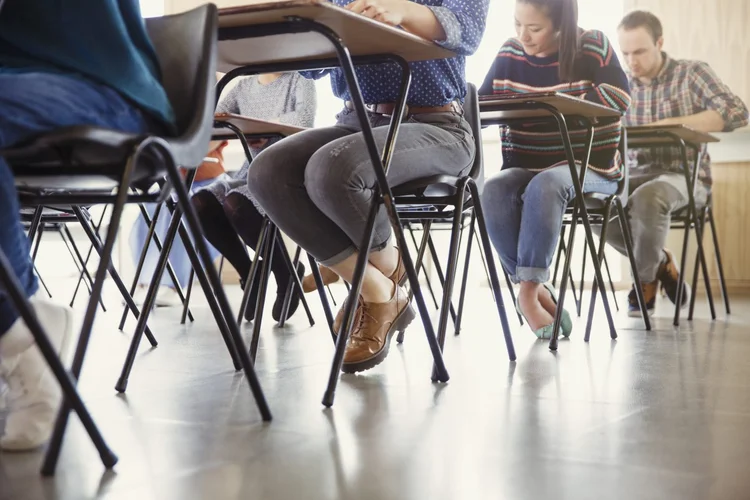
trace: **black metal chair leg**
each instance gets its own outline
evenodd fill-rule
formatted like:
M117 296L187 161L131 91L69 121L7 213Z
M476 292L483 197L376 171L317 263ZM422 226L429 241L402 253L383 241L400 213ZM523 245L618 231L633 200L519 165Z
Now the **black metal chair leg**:
M186 294L182 312L180 324L186 324L187 319L189 312L189 306L192 294L193 286L194 286L195 272L191 267L190 275L189 276Z
M460 183L454 206L454 215L451 228L451 235L449 252L445 280L443 287L443 295L437 332L440 349L444 350L445 341L447 333L448 312L452 304L452 299L459 258L460 243L463 214L461 209L464 205L464 201L466 192L466 185ZM438 381L438 375L436 371L433 374L433 381ZM454 325L458 323L454 316Z
M279 323L279 326L283 327L288 317L289 310L293 293L299 294L301 303L306 313L310 326L314 326L315 322L308 304L305 297L300 278L297 273L297 264L299 261L302 249L298 245L294 259L290 259L285 245L279 233L277 240L277 244L281 252L285 259L286 264L290 270L290 277L283 305L282 312Z
M568 269L567 276L567 286L570 286L570 289L573 296L574 302L577 305L581 299L579 297L578 292L575 281L573 277L572 271L572 267ZM568 253L567 247L562 240L560 243L560 251L561 255L567 259ZM561 230L561 235L564 235L565 232ZM577 308L579 315L580 318L580 313ZM571 247L572 249L572 242ZM584 249L585 252L585 246Z
M603 258L603 263L607 274L607 278L609 283L613 301L617 312L620 310L615 288L608 263L608 260L605 251Z
M44 206L38 206L34 208L34 214L28 230L27 237L28 241L30 242L30 246L32 246L38 234L38 230L40 226L43 214Z
M122 367L121 374L115 386L115 390L121 393L126 391L129 379L138 351L142 335L150 312L154 306L158 286L167 264L168 256L175 238L175 234L179 232L192 266L195 271L210 307L234 364L235 370L239 370L240 364L239 355L233 341L229 336L226 317L217 304L205 271L190 241L189 235L181 223L182 215L181 210L175 210L172 216L165 240L166 245L160 255L144 302L142 315L138 319L127 355ZM212 268L215 274L216 270L211 262Z
M426 253L431 232L432 224L432 220L421 221L422 227L422 239L420 245L417 245L412 231L412 238L416 248L417 248L417 256L415 262L415 271L417 276L421 274L424 261L424 257ZM424 273L425 279L436 309L440 309L435 296L429 276L429 272L425 269ZM402 344L404 341L404 332L400 332L397 336L396 340L398 344ZM413 297L411 290L409 292L409 300L411 301Z
M696 254L691 284L691 291L688 316L688 321L692 321L693 319L696 300L697 292L697 283L699 276L700 256ZM703 227L705 227L706 213L706 209L705 207L700 210L700 214L699 218ZM696 224L698 223L696 219Z
M84 260L73 237L68 228L67 225L63 224L61 234L65 234L70 243L70 245L75 257L77 266L81 275L85 276L84 282L86 285L90 296L93 285L93 280L87 268ZM105 313L107 310L103 302L103 299L100 298L100 306ZM70 305L72 307L75 299L74 295Z
M603 222L601 228L600 241L597 258L592 265L601 267L601 263L603 259L606 246L606 239L608 227L610 220L610 214L614 196L607 201L604 210ZM585 343L589 341L596 305L597 292L599 288L595 278L592 288L586 328L584 339ZM583 299L583 279L581 285L581 302ZM606 296L606 289L602 287L602 294ZM584 254L584 262L585 260L585 252Z
M434 242L430 234L428 234L428 244L430 252L438 277L441 287L443 290L443 296L445 296L446 278L444 274ZM451 300L448 305L448 309L450 313L452 319L455 325L457 315Z
M133 311L135 316L139 318L140 312L132 297L125 286L111 261L111 255L105 263L107 271L125 301L128 308ZM86 234L91 242L94 249L102 260L108 255L104 253L106 248L99 239L80 207L73 206L74 212ZM150 329L147 327L145 333L150 343L155 347L157 342ZM101 292L97 298L101 296Z
M408 227L408 228L413 244L418 254L416 266L417 266L417 273L419 274L425 250L421 250L422 245L418 244L411 224ZM430 294L436 310L440 308L430 280L428 271L424 273L424 274L427 287ZM423 238L422 240L426 246L426 234L423 228Z
M265 249L268 243L269 233L272 224L266 216L263 221L260 232L258 241L256 245L256 250L248 275L245 280L243 295L237 318L237 324L241 325L248 307L250 307L250 298L257 275L258 270L261 265L261 256L265 253ZM256 304L252 304L252 307L256 308Z
M703 241L704 229L705 225L703 216L699 221L696 213L696 225L695 223L696 238L698 238L698 256L702 272L711 316L712 320L716 320L717 316L713 296L713 292L710 281L710 278Z
M551 107L550 111L557 121L561 134L576 197L571 224L571 240L568 258L572 252L572 244L576 226L579 216L583 224L587 247L594 263L595 277L595 283L601 288L602 300L607 317L611 338L616 340L617 334L600 266L597 260L597 253L588 213L583 196L584 179L587 168L581 168L580 175L577 171L575 157L565 118L558 110ZM565 293L561 290L553 327L552 338L549 346L551 350L556 350L565 297ZM581 161L581 165L588 165L593 139L594 126L589 120L588 124L586 153ZM570 258L566 259L568 272L570 268ZM563 280L563 287L567 281Z
M94 324L96 313L98 309L98 300L101 295L107 274L111 267L111 257L114 247L123 211L128 195L128 188L133 171L143 150L140 146L126 164L119 186L103 247L99 249L99 243L95 235L89 235L92 245L100 256L100 260L95 275L93 290L87 307L72 364L71 369L72 378L77 380L80 376L86 352ZM59 457L72 403L78 403L75 399L65 399L62 403L48 447L42 468L42 474L49 475L54 473ZM73 210L80 221L85 222L85 218L80 208L74 205ZM104 454L108 451L103 446L99 453L103 460L107 459L113 465L112 457ZM92 230L88 224L81 224L87 232Z
M5 254L0 249L0 280L21 316L24 320L32 334L38 347L62 389L65 403L77 414L98 452L105 468L112 469L119 459L109 448L76 389L74 381L64 367L26 298L21 286L13 272ZM55 463L51 463L51 468L43 468L42 473L46 475L54 474Z
M256 303L252 305L255 307L255 311L249 355L253 363L255 363L259 344L262 321L269 279L270 278L273 255L273 248L278 237L278 228L273 224L271 224L268 233L268 240L265 246L264 253L261 258L262 262L258 297Z
M44 224L40 224L37 231L37 235L34 239L33 245L32 256L31 258L32 262L35 262L44 232Z
M152 239L158 253L163 252L164 246L155 230L158 217L156 210L154 219L150 221L148 213L144 205L140 203L139 207L144 220L149 227L149 231L139 260L139 265L136 271L131 288L131 295L135 292L147 253L150 248L150 243ZM186 303L186 298L178 278L169 259L167 259L166 270L170 279L179 298L184 308ZM158 206L157 210L162 206L166 206L170 214L174 214L174 204L171 199ZM126 308L123 312L120 324L120 330L122 330L127 319L128 309ZM188 319L193 322L194 318L188 306ZM168 247L172 249L172 242Z
M719 243L717 230L713 213L712 202L709 200L708 209L708 220L711 230L715 256L718 270L721 290L725 306L726 314L731 314L731 310L722 260Z
M216 269L213 265L201 228L200 223L194 208L190 202L190 198L186 186L181 183L181 176L175 164L171 162L168 166L169 177L177 192L179 206L184 212L187 224L193 237L195 248L204 265L210 286L213 290L213 294L206 293L212 303L214 298L220 313L228 327L228 336L225 341L230 352L234 348L246 377L260 414L264 421L270 421L272 416L252 363L245 348L238 324L233 321L233 314ZM202 270L196 270L198 274L202 274ZM223 319L217 316L217 321Z
M689 219L690 217L688 214L688 219L686 222L684 230L682 250L680 262L680 272L678 280L678 284L676 298L673 326L679 326L680 322L680 316L682 297L682 291L684 284L684 276L689 240L689 235L691 223Z
M516 306L517 302L517 298L515 293L514 286L512 282L510 277L503 267L503 271L505 278L506 284L509 290L511 297L512 302L521 326L524 326L524 321L523 316L518 310L515 306Z
M80 272L79 276L78 281L73 294L70 305L72 307L75 302L81 283L84 278L84 274ZM100 231L106 212L106 205L101 213L99 221L95 228L96 235L100 235ZM82 267L88 271L88 263L92 255L93 251L93 246L90 245L85 259L82 263Z
M161 203L156 206L153 218L149 218L148 212L143 204L138 205L141 215L148 227L147 235L138 260L130 289L130 295L133 296L136 292L138 284L152 239L155 234L156 226L165 203ZM122 313L118 329L122 331L124 329L129 309L125 307Z
M38 270L34 264L33 270L46 293L51 300L52 296L51 292L43 278L41 274Z
M487 268L498 314L500 321L510 362L516 361L516 355L509 324L507 317L496 267L492 251L492 247L487 230L482 206L480 202L475 204L474 209L477 219L477 226L479 233L479 238L486 257ZM468 186L472 200L480 200L479 192L474 180L468 181Z
M552 279L551 283L553 287L557 287L557 283L559 267L560 262L562 255L564 251L564 241L566 233L566 227L564 224L561 229L561 232L555 261L554 270L552 275Z
M579 317L581 317L583 298L583 292L585 288L585 272L587 260L586 248L584 246L584 251L582 257L581 277L579 291L580 289L580 294L579 298L575 300L577 315Z
M336 336L333 330L334 317L330 306L318 265L313 256L308 254L308 260L316 285L317 289L326 318L326 320L330 330L332 338L335 341Z
M624 238L627 256L629 260L631 271L633 278L636 295L644 322L646 331L651 331L651 322L643 292L642 282L639 276L635 256L631 231L625 208L622 203L622 200L618 197L614 202L617 213L620 230Z
M465 301L466 290L470 266L471 254L475 229L475 220L476 216L472 208L469 231L469 233L467 241L460 293L459 298L459 303L455 328L455 336L460 334L462 318Z

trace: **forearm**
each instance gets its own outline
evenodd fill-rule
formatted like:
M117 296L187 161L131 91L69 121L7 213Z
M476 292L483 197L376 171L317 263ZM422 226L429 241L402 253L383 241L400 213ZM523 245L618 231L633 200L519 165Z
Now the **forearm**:
M724 131L725 125L723 118L717 111L711 110L707 110L696 114L669 118L656 122L656 124L671 125L684 125L701 132L710 133Z
M446 40L446 34L441 24L431 9L423 5L421 5L409 0L405 0L405 10L402 28L409 32L426 39L439 42Z

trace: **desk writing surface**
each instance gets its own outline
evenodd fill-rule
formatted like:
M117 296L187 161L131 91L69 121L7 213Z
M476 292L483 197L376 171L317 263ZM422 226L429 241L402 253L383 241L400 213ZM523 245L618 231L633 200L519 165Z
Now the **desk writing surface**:
M483 122L493 121L498 122L505 120L512 120L528 118L551 117L549 111L541 109L523 109L523 103L542 103L553 106L565 116L580 116L588 118L617 118L622 116L619 111L585 100L563 94L551 92L547 93L521 94L480 96L480 115Z
M229 122L236 126L246 135L272 135L277 134L283 136L288 136L307 129L300 127L287 125L276 122L261 120L230 113L217 113L214 118L215 121L222 122ZM222 138L234 138L236 137L233 131L227 128L219 127L213 127L212 136L217 139Z
M233 28L251 27L256 25L286 22L289 15L321 23L337 33L353 56L392 54L400 56L409 61L440 59L455 57L455 53L425 39L354 13L323 0L302 0L254 1L250 0L249 5L219 9L218 71L225 72L240 66L262 63L273 63L336 58L336 54L328 40L318 33L287 34L245 39L228 39Z
M677 137L684 140L686 143L699 144L719 142L719 139L710 134L698 131L683 125L644 125L638 126L627 127L628 145L635 147L639 147L651 145L666 145L674 142L673 138Z

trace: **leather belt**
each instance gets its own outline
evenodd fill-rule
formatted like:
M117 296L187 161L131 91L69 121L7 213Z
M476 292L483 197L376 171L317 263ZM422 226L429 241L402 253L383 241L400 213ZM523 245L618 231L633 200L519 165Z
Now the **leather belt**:
M411 106L405 105L405 116L433 113L454 112L461 112L461 107L459 103L455 101L442 106L427 107ZM392 115L396 107L395 103L381 103L379 104L374 104L366 105L366 108L372 113L390 116ZM346 101L345 104L346 108L350 110L355 110L352 101Z

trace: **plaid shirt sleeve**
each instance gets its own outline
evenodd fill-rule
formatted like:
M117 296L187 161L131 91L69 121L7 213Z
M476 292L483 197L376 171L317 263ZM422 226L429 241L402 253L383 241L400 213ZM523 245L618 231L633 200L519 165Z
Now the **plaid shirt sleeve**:
M706 110L713 110L719 113L723 119L725 124L724 131L728 132L748 124L748 109L739 97L734 94L728 86L721 81L708 64L701 62L696 62L688 75L691 93L693 94L694 102Z

